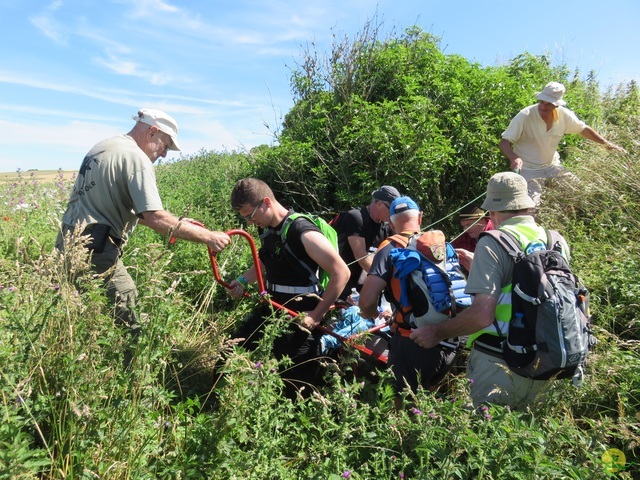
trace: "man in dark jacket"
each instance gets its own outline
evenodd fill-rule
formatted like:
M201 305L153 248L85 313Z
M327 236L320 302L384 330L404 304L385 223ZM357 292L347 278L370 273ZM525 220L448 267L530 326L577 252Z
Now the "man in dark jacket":
M366 206L345 211L332 224L338 234L338 242L340 255L349 267L350 273L349 281L339 298L345 300L355 287L359 292L371 267L373 255L382 241L391 234L389 223L389 209L392 202L400 196L398 190L391 186L383 186L373 192L371 203Z

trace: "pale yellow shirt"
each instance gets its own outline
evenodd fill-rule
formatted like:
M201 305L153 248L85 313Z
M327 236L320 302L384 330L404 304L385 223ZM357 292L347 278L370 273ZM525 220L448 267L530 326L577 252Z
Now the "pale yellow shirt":
M557 149L560 142L565 134L579 134L587 126L584 122L578 119L574 112L564 107L559 107L555 110L557 114L557 120L548 132L546 124L538 112L538 105L534 104L520 111L512 120L507 129L503 132L502 137L510 142L514 151L523 161L523 168L537 170L553 165L560 165L560 159Z

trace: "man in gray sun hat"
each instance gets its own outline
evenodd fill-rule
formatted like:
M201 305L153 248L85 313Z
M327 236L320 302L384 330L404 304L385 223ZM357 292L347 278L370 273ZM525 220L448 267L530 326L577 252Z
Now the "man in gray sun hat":
M510 169L520 173L527 181L530 195L538 206L543 188L550 178L563 177L569 180L577 179L562 167L557 149L560 142L565 134L578 134L587 139L603 145L608 149L625 153L623 148L607 140L577 117L575 113L565 107L566 103L563 99L565 88L560 82L549 82L542 91L536 93L537 103L521 110L511 121L508 127L502 134L502 139L499 144L499 150L510 160Z
M229 242L229 237L223 232L211 231L180 219L164 209L158 192L153 164L158 158L164 158L169 150L180 150L177 139L178 129L176 121L163 111L152 109L141 109L133 119L137 122L128 133L109 138L98 143L88 152L82 163L65 212L62 218L62 225L56 243L56 248L63 252L70 233L76 231L90 238L87 249L93 269L99 274L105 274L104 279L107 295L114 305L114 318L117 324L130 328L133 333L137 333L139 327L134 309L137 290L132 278L120 259L124 244L136 225L140 223L164 235L205 244L215 252L222 250Z
M391 234L389 223L389 211L391 203L401 195L395 187L385 185L372 192L372 198L370 204L364 207L351 209L342 213L331 223L338 234L338 245L340 255L350 269L350 278L339 298L345 300L354 288L359 291L363 285L372 263L373 255L381 242Z
M519 408L525 408L539 400L551 380L534 380L513 374L502 357L501 340L507 335L512 315L511 300L513 261L496 239L488 235L483 235L477 245L465 292L475 296L471 306L454 317L440 324L424 326L414 330L410 337L425 348L431 348L443 339L468 335L468 347L472 348L467 367L467 377L470 381L470 391L473 402L476 407L484 403L494 403ZM513 172L503 172L495 175L489 180L486 198L481 208L489 211L493 227L508 232L518 239L523 248L536 242L547 243L547 235L544 228L536 224L534 218L527 213L535 205L527 192L527 183L523 177ZM561 239L562 254L569 262L569 249L565 241Z

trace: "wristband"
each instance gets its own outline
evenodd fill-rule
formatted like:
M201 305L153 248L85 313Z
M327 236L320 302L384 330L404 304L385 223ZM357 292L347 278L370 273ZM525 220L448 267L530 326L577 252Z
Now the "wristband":
M249 282L248 281L243 275L240 276L235 279L245 287L247 287Z

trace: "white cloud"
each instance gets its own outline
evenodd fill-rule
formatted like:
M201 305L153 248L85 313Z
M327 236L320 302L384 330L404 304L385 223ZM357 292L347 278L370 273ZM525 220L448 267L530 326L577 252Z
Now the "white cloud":
M135 93L122 90L110 90L80 87L70 84L64 84L49 81L45 79L41 80L35 80L31 74L16 74L9 72L4 72L0 71L0 83L4 83L18 85L22 87L26 87L71 94L82 97L87 97L105 101L111 103L129 105L135 105L138 103L132 99L136 97Z
M31 23L39 29L41 33L58 44L63 45L67 43L67 36L61 24L53 16L58 9L62 7L63 3L59 0L55 0L45 7L42 13L38 15L30 17Z
M93 58L94 63L105 68L111 72L120 75L126 75L142 79L154 86L162 86L170 84L174 78L170 75L149 70L135 61L121 58L114 53L107 50L105 53L106 58L97 56Z
M157 16L159 12L174 15L181 12L180 8L177 7L161 0L136 0L134 1L126 1L122 3L128 3L132 8L131 15L135 18L153 18Z

